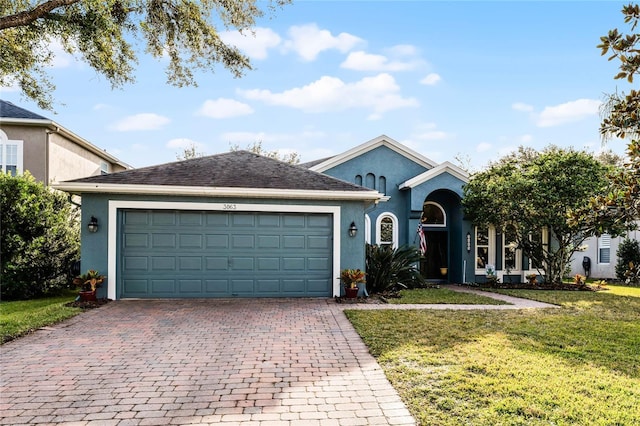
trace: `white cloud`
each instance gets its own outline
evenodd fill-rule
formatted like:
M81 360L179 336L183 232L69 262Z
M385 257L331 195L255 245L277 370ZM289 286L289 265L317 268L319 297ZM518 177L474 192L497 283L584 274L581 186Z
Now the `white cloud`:
M259 60L266 59L268 55L268 50L277 47L282 42L282 38L275 32L269 28L261 27L257 27L253 31L246 33L242 33L238 31L228 31L221 33L221 37L224 42L235 46L251 58Z
M441 81L441 77L439 74L435 73L430 73L420 81L421 84L428 85L434 85Z
M247 99L258 100L270 105L284 106L314 113L327 112L334 112L357 108L373 109L369 119L379 119L385 112L401 108L418 106L419 102L414 98L404 98L399 93L400 89L391 75L384 73L373 77L367 77L353 83L346 83L335 77L324 76L308 85L278 93L259 89L242 91L238 92Z
M579 100L567 102L559 105L545 107L538 117L537 124L540 127L550 127L581 120L589 116L597 115L601 102L597 100L589 99L577 99Z
M520 142L525 144L529 143L533 140L533 136L529 134L525 134L521 136L520 136L519 140Z
M4 92L16 92L20 91L20 86L18 85L18 81L15 77L11 76L6 76L8 77L0 77L1 79L2 84L0 87L2 87L1 91Z
M357 51L349 54L345 61L339 66L342 68L360 71L405 71L413 69L417 66L417 61L410 61L406 62L400 61L390 61L386 56L374 54L370 54L363 51Z
M171 121L169 118L153 113L142 113L123 118L109 127L111 130L120 131L158 130Z
M285 50L291 50L298 54L305 61L314 61L320 53L326 50L335 49L343 53L347 52L357 45L364 41L357 37L347 33L341 33L336 36L332 35L330 31L319 29L316 24L308 24L300 26L292 26L288 32L290 39L284 43Z
M223 98L219 98L215 100L206 100L197 112L198 115L219 119L229 118L253 114L254 110L249 105L232 99Z
M521 102L517 102L512 104L512 109L518 111L527 112L531 112L534 110L533 106Z
M62 44L59 40L54 40L49 44L48 48L52 51L53 55L51 66L54 68L65 68L69 67L73 65L79 65L82 63L76 59L73 55L65 51Z
M476 148L476 151L480 153L481 152L486 152L492 149L492 144L485 142L481 142L483 143L478 144Z

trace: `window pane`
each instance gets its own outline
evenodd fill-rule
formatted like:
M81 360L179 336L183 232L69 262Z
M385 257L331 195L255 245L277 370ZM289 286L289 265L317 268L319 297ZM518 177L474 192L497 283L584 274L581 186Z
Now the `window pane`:
M477 247L477 252L476 269L484 269L486 266L488 262L488 248L486 247Z
M505 269L516 269L516 244L515 242L516 238L515 227L509 226L505 229L504 236L504 253Z
M443 211L437 206L433 204L423 204L423 211L421 220L423 224L443 224L445 223Z
M489 238L488 229L486 228L477 228L476 239L476 245L483 246L487 246L489 243Z
M381 243L393 243L393 223L391 219L387 217L381 220L380 229L380 239Z

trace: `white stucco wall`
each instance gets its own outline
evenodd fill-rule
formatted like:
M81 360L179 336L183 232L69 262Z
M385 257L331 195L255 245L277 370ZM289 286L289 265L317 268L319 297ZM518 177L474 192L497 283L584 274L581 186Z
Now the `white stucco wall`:
M586 250L574 254L571 264L571 275L580 274L584 274L584 270L582 266L583 257L588 256L591 260L591 277L601 279L615 279L615 268L617 261L617 252L619 244L624 240L624 237L611 237L610 262L606 264L598 262L598 241L595 236L586 240L584 244L587 246ZM632 231L627 235L632 239L640 240L640 231Z

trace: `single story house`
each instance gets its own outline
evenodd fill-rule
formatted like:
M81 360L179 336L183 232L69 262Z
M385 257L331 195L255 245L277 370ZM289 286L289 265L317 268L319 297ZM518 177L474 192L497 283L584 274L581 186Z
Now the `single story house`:
M424 253L420 268L426 279L441 282L483 282L486 278L486 268L491 264L501 279L522 280L536 268L511 244L509 232L477 228L464 216L461 201L468 173L448 162L439 164L382 134L341 154L301 165L292 165L243 151L233 152L63 182L54 187L82 197L82 270L94 269L107 274L107 285L102 295L112 298L241 297L330 297L342 294L338 276L343 268L365 268L365 243L390 246L415 245ZM89 232L87 224L97 222L97 232Z

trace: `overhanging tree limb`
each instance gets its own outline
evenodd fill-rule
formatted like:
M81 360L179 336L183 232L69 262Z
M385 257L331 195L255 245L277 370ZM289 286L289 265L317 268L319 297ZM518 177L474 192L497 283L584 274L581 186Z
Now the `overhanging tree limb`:
M45 16L50 12L58 8L71 5L80 1L81 0L50 0L39 5L32 9L24 11L11 15L0 17L0 30L28 25Z

